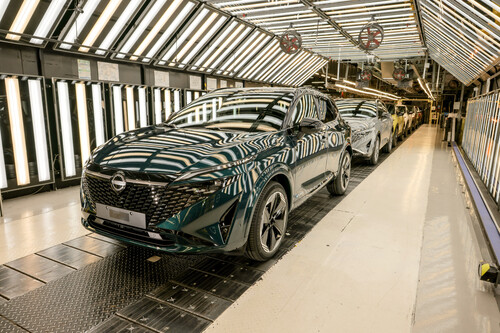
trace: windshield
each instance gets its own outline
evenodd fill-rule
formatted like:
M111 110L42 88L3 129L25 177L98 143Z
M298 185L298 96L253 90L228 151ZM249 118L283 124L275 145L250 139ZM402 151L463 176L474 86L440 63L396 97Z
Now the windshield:
M354 100L337 100L336 104L340 113L342 117L359 117L370 118L377 117L377 107L376 103L372 101Z
M250 132L257 131L269 132L280 130L293 97L292 92L282 92L259 90L246 91L230 90L224 90L218 91L205 95L188 105L183 109L173 114L167 123L181 128L190 127L202 127L210 129L246 131Z

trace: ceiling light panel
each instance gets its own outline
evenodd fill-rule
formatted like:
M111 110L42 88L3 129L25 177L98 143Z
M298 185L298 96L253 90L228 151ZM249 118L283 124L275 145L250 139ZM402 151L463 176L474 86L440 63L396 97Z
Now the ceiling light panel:
M180 31L176 33L174 38L172 38L165 49L158 58L161 59L156 63L159 65L184 69L192 62L201 51L218 33L226 24L230 19L229 15L214 10L206 6L201 6Z
M321 68L326 65L327 61L322 59L319 59L319 61L315 62L312 66L307 69L306 72L301 74L301 76L300 76L290 83L290 85L295 86L300 86L311 77L315 73Z
M252 30L251 26L237 19L233 19L227 23L204 49L191 61L191 69L201 71L213 71L227 55L237 47L239 42L248 36Z
M500 25L498 18L498 6L487 0L456 1L446 0L423 0L419 2L422 14L423 27L430 56L464 84L469 84L494 65L500 61Z
M351 61L366 61L366 53L352 44L326 21L320 17L312 10L298 1L282 1L252 0L241 1L209 0L215 6L271 32L279 36L292 25L303 36L303 47L328 57L333 57ZM382 60L387 57L393 57L395 52L388 52L397 45L405 44L398 51L401 59L421 56L425 54L414 13L413 2L409 0L390 0L378 1L362 0L352 1L327 0L313 2L317 7L328 15L356 40L363 26L367 24L374 16L378 23L383 26L385 34L382 46L371 52ZM324 49L328 45L328 52ZM323 44L318 46L318 42Z
M143 63L149 63L161 52L165 45L173 38L180 27L185 21L188 16L195 10L197 4L191 1L177 0L170 1L164 0L159 0L154 2L150 2L147 8L141 15L133 29L130 30L117 48L118 53L114 53L113 57L133 61L139 61Z
M301 77L308 69L321 60L312 56L306 59L306 61L301 64L293 71L289 71L287 74L277 81L277 83L288 85L289 85L295 80L299 77Z
M266 32L256 29L245 39L241 41L237 48L227 57L225 59L214 74L234 76L244 65L250 62L252 58L262 50L272 40L272 36Z
M52 33L71 1L72 0L54 0L50 1L46 0L2 0L0 3L0 30L10 31L7 33L1 33L0 38L5 39L5 41L19 43L27 43L35 46L44 47L47 42L44 38L50 38ZM34 38L35 36L40 38Z
M127 27L133 20L145 2L144 0L88 0L82 3L80 11L74 10L73 14L59 36L60 43L55 45L55 49L106 56Z

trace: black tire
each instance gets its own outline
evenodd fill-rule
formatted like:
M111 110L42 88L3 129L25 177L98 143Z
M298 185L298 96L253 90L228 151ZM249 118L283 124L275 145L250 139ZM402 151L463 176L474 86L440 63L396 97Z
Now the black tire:
M389 140L384 146L383 149L382 147L383 152L388 154L391 153L393 145L394 135L394 134L395 133L391 132Z
M374 165L376 165L378 162L379 157L380 141L380 137L377 136L375 141L374 144L374 148L372 153L369 159L369 164Z
M273 257L278 250L285 236L288 218L288 212L289 206L287 194L282 185L271 180L266 186L258 198L252 218L248 239L244 255L253 260L260 261L265 261ZM271 211L270 209L273 203L268 202L276 195L286 204L281 208L281 201L278 205L281 211ZM279 221L283 220L281 235L279 235L279 240L275 240L275 243L267 243L271 241L269 237L278 236L278 221L277 217L282 217ZM264 221L265 210L270 217L269 221ZM276 218L272 218L274 222L271 221L272 216L277 213ZM263 244L262 238L266 238L266 244ZM267 232L267 236L265 235L266 229L264 228L268 228ZM271 245L275 247L270 249Z
M352 157L348 151L344 151L341 160L340 160L339 171L336 177L327 184L326 187L330 194L337 196L343 195L346 191L349 184L350 178L351 167Z
M400 139L399 135L398 134L398 128L396 127L393 137L392 144L393 144L393 148L395 148L397 146L398 142Z

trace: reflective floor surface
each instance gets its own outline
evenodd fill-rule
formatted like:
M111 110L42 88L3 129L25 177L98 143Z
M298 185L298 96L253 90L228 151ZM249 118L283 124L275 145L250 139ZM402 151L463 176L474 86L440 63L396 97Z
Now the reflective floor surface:
M471 230L470 220L461 189L458 184L450 148L441 142L441 135L435 127L422 126L325 217L315 227L300 244L267 272L262 279L217 319L207 332L409 332L500 332L500 315L490 286L478 281L477 266L480 259L477 243ZM253 317L252 325L241 325Z

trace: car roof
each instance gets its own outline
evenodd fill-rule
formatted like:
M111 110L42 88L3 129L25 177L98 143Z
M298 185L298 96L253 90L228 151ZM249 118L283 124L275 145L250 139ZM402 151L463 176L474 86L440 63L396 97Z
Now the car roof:
M339 102L356 103L363 103L361 102L370 103L376 103L380 100L375 99L371 99L353 98L338 98L340 99L335 99L335 102Z
M267 92L282 93L284 94L289 93L294 95L295 97L302 94L306 93L325 98L330 98L328 95L324 94L317 90L311 88L305 87L292 88L284 87L250 87L248 88L222 88L211 91L210 93L215 92L222 92L229 91L227 92L256 93L263 93Z

